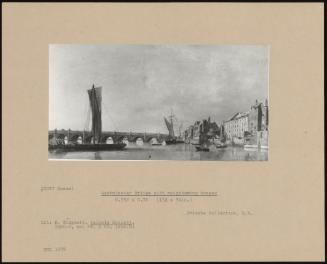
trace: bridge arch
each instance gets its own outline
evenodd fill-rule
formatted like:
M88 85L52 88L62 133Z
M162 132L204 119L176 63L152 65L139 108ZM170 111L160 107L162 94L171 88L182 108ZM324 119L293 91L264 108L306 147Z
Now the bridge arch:
M107 144L111 142L116 142L115 139L114 135L108 134L104 135L102 135L101 139L101 143L103 143Z
M88 135L87 137L86 135L84 142L87 143L91 143L93 139L93 136L92 135Z
M136 145L139 145L140 146L144 144L144 140L143 137L138 136L137 138L136 136L134 143L135 141Z
M113 137L109 136L107 138L106 136L106 141L103 143L110 144L114 144L114 140Z
M48 140L49 138L49 144L66 144L68 143L67 136L64 134L49 134ZM66 138L66 142L65 140Z
M109 131L103 133L101 139L100 143L106 143L108 137L111 137L115 143L122 142L126 144L130 142L136 143L137 139L140 144L141 141L146 142L156 141L160 144L168 135L157 133L123 132L115 132ZM73 143L84 143L88 144L92 142L92 133L89 131L83 131L65 130L61 129L63 130L59 130L49 131L48 137L49 144L56 144ZM69 136L69 141L68 139Z
M134 142L134 144L139 137L141 139L144 140L144 137L140 135L134 135L130 137L129 136L129 140L130 142Z
M64 134L57 134L56 137L58 139L64 139L66 135Z
M82 144L83 140L83 135L81 134L75 134L70 137L70 142L80 144Z
M154 136L151 136L145 139L147 140L144 140L148 143L152 143L151 144L155 143L159 143L159 141L158 137Z
M124 135L122 135L114 137L115 141L115 142L119 143L117 142L122 142L125 137Z

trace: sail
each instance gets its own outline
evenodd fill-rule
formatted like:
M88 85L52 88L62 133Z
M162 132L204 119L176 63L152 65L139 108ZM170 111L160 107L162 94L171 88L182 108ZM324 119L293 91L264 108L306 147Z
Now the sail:
M208 143L208 129L207 120L203 120L202 125L201 123L200 127L199 144L202 145L207 145Z
M169 132L169 136L174 137L173 124L170 122L165 118L164 118L167 128Z
M101 133L102 127L101 112L102 94L101 96L102 88L100 87L95 88L93 84L93 86L91 90L90 88L88 91L90 106L92 114L92 132L94 139L94 143L100 143Z

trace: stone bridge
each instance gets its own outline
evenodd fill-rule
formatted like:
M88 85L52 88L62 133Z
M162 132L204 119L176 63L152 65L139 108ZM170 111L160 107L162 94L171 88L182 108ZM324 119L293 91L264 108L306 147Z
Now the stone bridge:
M106 143L108 139L116 143L128 140L130 142L136 142L139 138L144 142L149 142L154 139L160 143L168 138L168 134L156 133L149 133L125 132L107 131L103 131L101 138L101 143ZM49 142L54 139L63 143L69 144L70 143L92 143L93 134L89 131L66 130L62 129L63 130L49 130L48 135Z

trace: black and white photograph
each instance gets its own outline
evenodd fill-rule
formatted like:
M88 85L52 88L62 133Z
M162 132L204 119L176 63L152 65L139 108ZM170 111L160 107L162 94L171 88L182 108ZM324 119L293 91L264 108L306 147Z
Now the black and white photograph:
M221 161L268 161L269 109L268 91L269 73L269 45L263 45L93 45L53 44L49 47L49 108L48 159L53 160L190 160Z
M3 195L2 238L4 262L74 262L78 263L119 262L228 262L325 261L325 207L324 30L324 4L312 3L159 2L66 2L54 3L5 3L3 7L2 132L2 187Z

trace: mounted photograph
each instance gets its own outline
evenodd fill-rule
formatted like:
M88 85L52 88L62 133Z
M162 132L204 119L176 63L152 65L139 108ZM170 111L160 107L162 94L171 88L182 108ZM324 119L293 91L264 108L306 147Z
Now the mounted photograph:
M48 154L49 160L190 160L221 161L268 161L269 111L268 89L269 75L269 46L263 45L90 45L54 44L49 46L49 109Z

